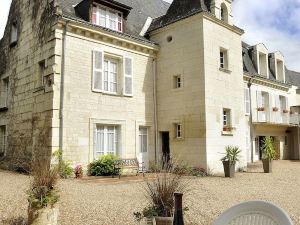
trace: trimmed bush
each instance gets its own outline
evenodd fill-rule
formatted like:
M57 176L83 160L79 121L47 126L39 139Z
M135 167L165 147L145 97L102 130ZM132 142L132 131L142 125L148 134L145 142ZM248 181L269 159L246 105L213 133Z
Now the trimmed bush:
M114 155L110 154L108 155L104 155L102 156L97 160L89 164L88 169L88 175L91 176L105 176L118 175L118 172L115 173L114 170L114 161L118 159L118 157Z

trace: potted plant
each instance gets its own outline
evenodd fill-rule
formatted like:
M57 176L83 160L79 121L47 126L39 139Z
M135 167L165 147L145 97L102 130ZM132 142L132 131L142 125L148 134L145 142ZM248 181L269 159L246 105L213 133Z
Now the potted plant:
M273 107L273 112L278 112L279 109L277 107Z
M257 111L264 111L265 110L264 107L259 107L258 106Z
M285 109L283 109L283 113L289 113L289 110Z
M273 161L276 157L276 153L273 141L274 140L270 137L265 137L263 140L263 144L262 148L263 154L263 159L262 159L264 171L266 173L268 173L272 172L272 159Z
M178 166L174 166L170 161L168 163L164 163L162 170L156 170L154 174L155 178L145 180L145 184L143 189L149 201L149 205L143 209L142 213L137 212L133 214L137 220L140 221L144 218L146 218L148 224L152 224L153 217L155 219L156 225L173 225L173 214L175 205L174 202L174 193L177 192L186 193L187 189L188 180L183 178L183 173L180 171L178 171Z
M58 191L55 185L59 176L59 172L56 167L54 168L49 168L44 166L38 162L34 164L32 174L33 172L33 181L30 189L28 192L28 203L29 201L28 210L28 225L43 225L45 224L50 225L57 225L58 219L58 205L57 203L59 199Z
M235 165L238 160L239 162L239 156L241 151L239 148L239 147L230 146L226 146L225 151L226 152L224 157L220 160L224 163L223 164L224 169L225 177L234 177L235 175Z

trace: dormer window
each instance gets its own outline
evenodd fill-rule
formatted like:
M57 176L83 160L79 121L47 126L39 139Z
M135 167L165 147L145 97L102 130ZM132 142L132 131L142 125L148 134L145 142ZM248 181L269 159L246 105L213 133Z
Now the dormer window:
M108 28L115 31L122 32L123 30L123 14L120 12L109 8L104 6L98 5L94 5L93 8L92 23L96 25Z

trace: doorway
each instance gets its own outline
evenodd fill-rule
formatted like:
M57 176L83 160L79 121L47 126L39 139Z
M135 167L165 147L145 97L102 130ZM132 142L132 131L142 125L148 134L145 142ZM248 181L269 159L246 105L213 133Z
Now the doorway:
M162 142L162 159L163 165L168 162L169 162L170 158L170 143L169 132L161 132Z
M258 142L259 156L259 160L262 160L263 156L263 149L264 141L263 141L265 137L266 136L259 136L258 138Z

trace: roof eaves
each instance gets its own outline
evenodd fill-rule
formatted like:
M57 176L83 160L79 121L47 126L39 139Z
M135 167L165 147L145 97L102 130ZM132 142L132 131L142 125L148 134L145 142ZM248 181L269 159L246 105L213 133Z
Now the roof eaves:
M246 71L244 71L244 74L254 78L257 78L262 79L269 82L273 82L280 85L287 87L291 87L292 85L293 84L287 83L285 83L281 81L276 80L272 80L262 76L258 74L254 74Z
M63 14L62 17L64 19L71 20L78 23L82 23L83 24L97 29L106 31L111 33L120 37L123 37L131 39L137 41L153 46L158 46L158 44L156 42L148 40L144 38L136 37L138 36L131 35L127 33L122 33L115 31L114 31L110 29L95 25L89 22L76 18L66 14Z

